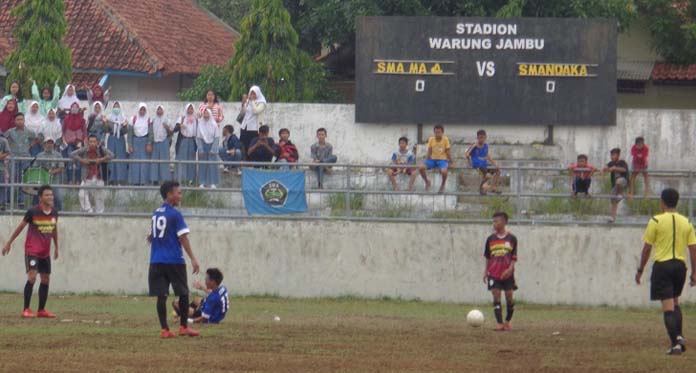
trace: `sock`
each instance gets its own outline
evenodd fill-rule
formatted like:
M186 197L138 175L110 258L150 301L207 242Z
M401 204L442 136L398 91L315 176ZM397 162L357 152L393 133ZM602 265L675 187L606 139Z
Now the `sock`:
M676 326L677 336L681 336L683 337L682 313L680 307L681 306L676 305L674 311L674 313L676 321Z
M158 296L157 301L157 312L161 326L162 329L169 329L167 321L166 308L166 303L167 297L165 296Z
M187 327L189 308L188 295L184 295L179 297L179 303L180 325L185 328Z
M47 284L41 283L39 287L38 296L39 294L39 305L38 310L45 310L45 306L47 301L48 295L49 285Z
M507 309L506 320L507 322L511 321L511 320L513 316L515 304L513 303L511 304L507 304Z
M25 285L24 292L24 309L28 309L30 307L30 303L33 291L33 288L34 284L27 281Z
M664 321L665 327L668 333L672 346L676 345L677 339L677 323L675 313L674 311L665 311L664 314Z
M501 303L499 302L494 302L494 311L496 319L498 324L503 324L502 311Z

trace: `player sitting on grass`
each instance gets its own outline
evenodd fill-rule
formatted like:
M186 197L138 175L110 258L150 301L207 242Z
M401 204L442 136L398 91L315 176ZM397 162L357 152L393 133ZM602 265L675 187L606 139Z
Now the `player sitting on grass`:
M219 269L215 268L210 268L206 270L205 286L198 281L194 281L194 288L206 292L206 298L197 297L190 305L188 312L188 317L192 318L192 323L211 323L215 324L219 323L224 319L229 308L229 297L226 287L222 285L223 275ZM172 305L177 316L179 316L179 304L175 301Z
M438 193L444 193L448 174L448 168L454 165L451 155L451 145L448 137L444 135L444 129L442 125L436 125L434 128L434 136L429 138L428 143L427 156L424 165L420 166L419 170L422 177L426 184L426 190L430 190L431 184L426 175L426 171L436 168L440 171L442 178L441 186Z
M499 181L500 171L496 163L490 156L488 143L486 143L487 137L486 131L481 129L477 133L477 143L472 145L466 152L466 157L471 167L478 171L482 179L480 185L479 191L482 196L488 193L486 192L498 193L497 188ZM491 175L493 178L491 186L487 184L491 177Z
M484 255L486 259L486 263L483 280L487 285L493 296L494 312L497 322L496 331L511 331L511 321L514 310L514 302L513 293L517 288L514 275L515 264L517 260L517 238L512 234L506 231L506 226L509 216L504 212L496 212L493 216L493 223L494 233L486 239ZM505 322L503 325L502 309L501 305L501 291L505 292L507 311Z
M570 165L569 170L571 174L572 186L572 196L575 197L580 193L584 193L586 197L590 197L589 190L591 185L592 177L597 170L596 168L588 163L588 157L581 153L577 158L577 162Z
M669 188L662 191L660 205L663 213L652 218L649 222L643 237L644 245L642 250L641 259L635 278L636 283L640 284L643 271L650 257L651 252L654 246L655 250L653 257L654 261L651 278L650 296L653 301L661 301L662 305L664 323L670 339L671 345L667 355L678 355L686 350L683 334L683 321L682 314L679 304L679 299L686 281L687 272L686 261L688 247L692 270L690 278L690 286L696 286L696 236L693 226L686 217L676 211L680 193L674 189Z

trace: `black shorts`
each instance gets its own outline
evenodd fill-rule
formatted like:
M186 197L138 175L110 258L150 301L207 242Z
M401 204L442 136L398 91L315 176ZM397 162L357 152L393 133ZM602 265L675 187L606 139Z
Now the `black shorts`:
M488 175L495 175L498 171L498 169L496 168L480 167L478 167L474 169L476 169L482 177L486 177Z
M651 288L650 292L651 300L663 300L675 298L680 296L684 287L686 281L687 271L686 265L683 261L676 259L667 261L654 263L651 275Z
M186 264L174 264L152 263L150 265L148 277L149 287L149 296L165 296L169 294L169 287L171 286L176 296L188 295L189 291L187 281Z
M514 275L505 280L500 280L489 277L488 280L488 290L494 290L494 289L507 291L512 290L517 290L518 288L515 280Z
M51 261L50 257L44 258L39 258L35 256L25 255L25 264L26 272L29 272L31 270L35 270L41 274L51 274Z

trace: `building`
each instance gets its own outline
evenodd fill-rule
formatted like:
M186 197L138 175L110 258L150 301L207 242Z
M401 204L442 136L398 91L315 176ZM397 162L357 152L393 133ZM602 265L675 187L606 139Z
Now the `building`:
M91 86L100 81L104 81L106 86L112 86L112 99L145 100L173 100L180 91L191 86L201 67L206 64L223 65L234 55L234 43L239 39L239 33L198 5L195 0L65 0L68 31L64 42L72 49L73 72L73 83L78 87L84 84ZM16 21L11 15L11 10L23 0L5 0L0 2L0 64L6 59L14 46L12 31ZM0 65L0 80L4 80L6 69Z

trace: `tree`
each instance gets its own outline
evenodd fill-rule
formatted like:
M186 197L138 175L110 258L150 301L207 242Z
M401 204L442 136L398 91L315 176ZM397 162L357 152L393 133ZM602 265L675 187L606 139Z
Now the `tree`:
M209 90L213 90L221 99L226 99L231 89L230 78L231 69L227 66L204 65L201 70L192 87L182 92L178 95L181 100L192 102L195 101L203 101L205 96Z
M290 13L285 9L281 0L254 0L251 9L242 22L241 37L236 45L236 52L231 62L231 84L230 99L237 99L247 92L251 85L259 85L269 100L278 101L311 101L321 97L320 87L325 85L325 72L305 53L298 49L299 37L292 25Z
M67 31L67 23L64 16L65 8L63 0L28 0L22 2L12 10L12 14L17 20L13 33L17 45L15 49L7 58L5 65L9 70L7 85L16 79L25 87L31 86L30 78L34 78L39 86L52 86L54 82L66 83L71 80L72 74L71 52L63 41ZM24 89L25 98L30 98L30 90Z
M653 40L653 47L658 52L669 62L683 64L696 64L696 3L690 1L660 0L639 0L640 11L647 17Z

